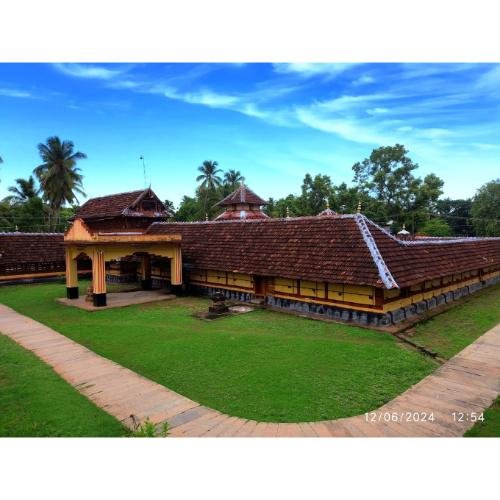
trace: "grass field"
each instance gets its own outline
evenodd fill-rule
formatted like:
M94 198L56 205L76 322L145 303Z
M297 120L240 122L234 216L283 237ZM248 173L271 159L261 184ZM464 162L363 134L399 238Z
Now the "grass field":
M175 300L90 313L56 303L55 298L64 295L64 286L56 283L49 284L13 286L0 289L0 301L64 334L94 351L207 406L232 415L263 421L306 421L339 418L359 414L377 407L392 399L435 369L436 362L401 344L391 335L339 324L328 323L262 310L209 322L193 317L195 310L207 310L208 300L200 298L179 298Z
M500 437L500 397L498 397L490 408L484 412L484 422L477 422L470 430L465 433L465 437Z
M128 435L128 431L116 420L97 407L63 380L47 365L30 352L24 349L7 337L0 335L0 437L77 436L93 437L98 436L108 437Z
M417 343L431 349L442 357L449 359L474 341L484 333L500 322L500 284L485 289L469 297L463 304L453 307L445 312L417 325L415 329L417 333L411 338Z

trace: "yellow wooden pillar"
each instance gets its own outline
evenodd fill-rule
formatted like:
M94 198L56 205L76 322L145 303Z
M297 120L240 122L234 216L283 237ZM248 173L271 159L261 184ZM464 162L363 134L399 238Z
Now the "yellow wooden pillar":
M76 259L72 258L72 250L70 246L65 249L65 263L66 279L67 299L77 299L79 295L78 292L78 282L77 263Z
M182 257L180 245L176 245L173 253L173 257L171 259L171 285L182 285Z
M104 252L98 248L93 251L92 260L92 275L93 297L94 306L99 307L106 306L106 278L105 261Z
M141 281L141 285L142 289L147 290L151 290L152 286L151 271L151 259L149 254L144 254L142 258Z

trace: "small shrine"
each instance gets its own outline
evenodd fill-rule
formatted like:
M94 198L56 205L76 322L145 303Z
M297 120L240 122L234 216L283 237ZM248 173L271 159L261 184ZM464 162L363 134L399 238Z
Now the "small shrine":
M266 219L270 218L262 211L262 207L266 205L266 201L257 195L242 183L235 191L216 204L216 206L224 208L226 210L213 220L243 220Z

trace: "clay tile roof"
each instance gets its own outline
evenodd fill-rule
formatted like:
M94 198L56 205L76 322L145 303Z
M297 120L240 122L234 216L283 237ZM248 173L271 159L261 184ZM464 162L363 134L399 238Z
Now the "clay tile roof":
M413 240L400 240L390 235L386 231L367 219L367 224L379 250L387 266L400 287L410 286L428 280L500 264L500 238L456 238Z
M423 280L440 277L459 272L500 264L500 238L491 238L430 242L399 241L360 214L331 217L303 217L297 218L236 221L219 221L192 223L153 223L146 233L155 234L181 233L182 237L183 262L195 268L230 271L269 276L375 286L381 288L403 287L422 282Z
M0 266L22 263L36 263L64 261L65 256L62 233L29 233L13 232L11 233L0 233Z
M129 192L109 195L90 199L80 207L76 215L82 218L106 217L123 215L125 211L146 194L150 193L155 197L157 196L148 188Z
M216 206L224 206L237 204L242 203L246 203L251 205L255 205L262 206L267 204L267 202L257 195L254 192L244 185L241 185L232 193L216 204Z

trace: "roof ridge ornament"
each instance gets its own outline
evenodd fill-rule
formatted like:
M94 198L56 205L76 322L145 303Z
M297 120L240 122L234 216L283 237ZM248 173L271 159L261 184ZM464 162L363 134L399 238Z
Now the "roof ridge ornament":
M361 200L358 201L357 212L359 214L361 214Z

